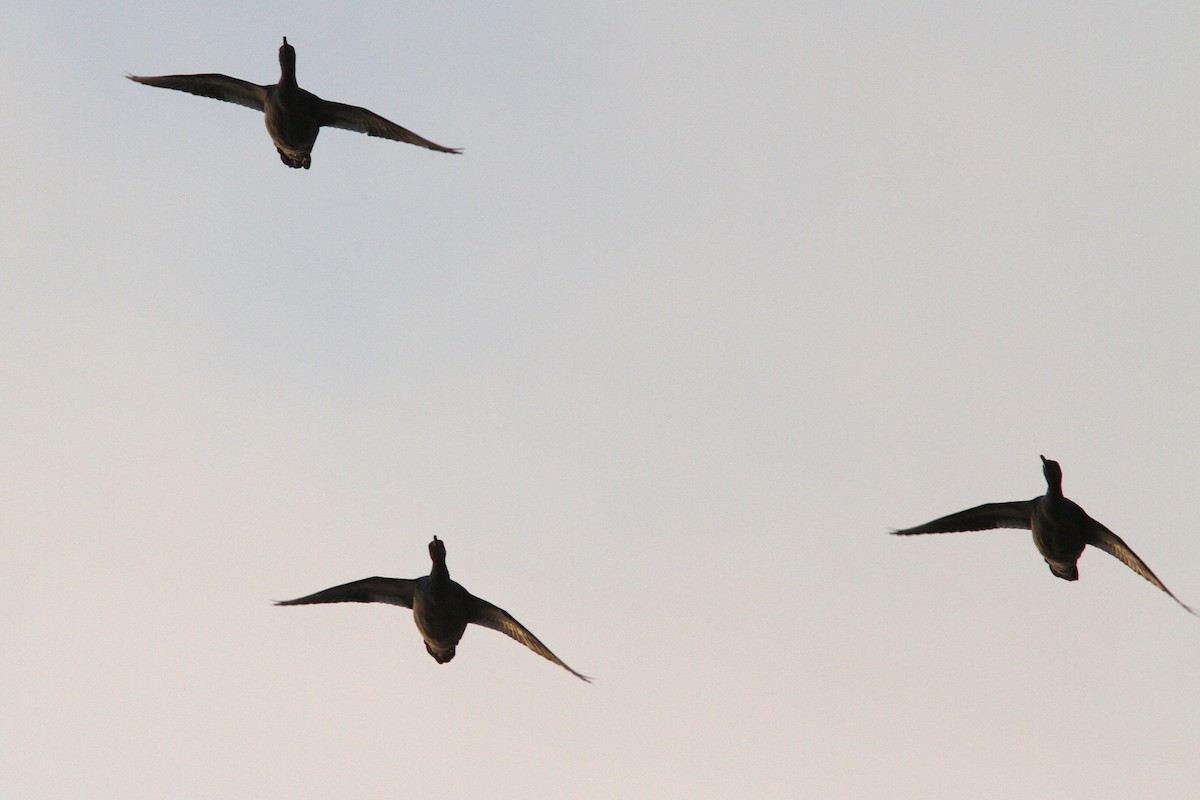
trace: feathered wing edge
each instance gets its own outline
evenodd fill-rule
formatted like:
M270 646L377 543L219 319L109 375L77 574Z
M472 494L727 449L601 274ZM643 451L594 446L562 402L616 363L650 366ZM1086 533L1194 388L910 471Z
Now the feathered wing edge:
M291 605L346 602L374 602L385 603L412 608L416 579L401 579L382 577L371 577L333 587L299 598L283 601L277 601L275 605Z
M125 75L129 80L151 86L176 90L233 103L263 112L265 108L267 87L221 74L194 74L187 75L147 76Z
M1088 544L1101 550L1114 557L1168 595L1187 611L1196 616L1200 616L1196 610L1179 600L1154 573L1142 559L1118 536L1096 520L1088 517Z
M573 675L588 683L592 682L591 678L576 671L559 658L530 631L510 614L502 609L482 599L472 595L472 616L470 622L498 631L524 645L534 652L565 669Z
M323 126L339 128L420 146L435 151L456 154L460 153L462 149L445 147L421 136L365 108L322 99L318 104L318 123Z
M914 527L890 531L894 535L910 535L975 531L1000 528L1031 529L1034 501L1015 501L1013 502L989 503L948 515Z

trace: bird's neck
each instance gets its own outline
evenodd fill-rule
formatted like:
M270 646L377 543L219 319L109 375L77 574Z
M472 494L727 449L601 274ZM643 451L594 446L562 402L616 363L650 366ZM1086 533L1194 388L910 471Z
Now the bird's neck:
M281 73L278 85L279 88L286 91L295 91L298 87L294 64L285 63L281 63Z
M434 563L430 573L431 582L436 586L442 586L450 584L450 578L447 566L444 562L439 563Z

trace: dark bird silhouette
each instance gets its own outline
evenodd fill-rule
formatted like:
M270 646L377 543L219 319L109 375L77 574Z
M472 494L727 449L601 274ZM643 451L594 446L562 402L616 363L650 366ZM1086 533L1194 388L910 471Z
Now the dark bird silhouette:
M1047 485L1046 494L1028 501L990 503L952 514L912 528L892 531L894 535L908 535L973 531L997 528L1015 528L1031 530L1034 543L1054 575L1068 581L1079 580L1077 563L1086 545L1091 545L1113 556L1167 594L1191 614L1197 615L1196 611L1178 599L1120 537L1092 518L1076 503L1064 497L1062 490L1062 470L1058 463L1040 456Z
M446 663L455 657L456 647L469 623L473 623L501 632L584 681L591 682L590 678L569 667L508 612L472 594L450 578L446 562L445 544L435 536L428 547L432 563L431 574L415 579L372 577L337 586L300 598L276 603L276 605L291 605L348 602L376 602L393 604L412 609L415 623L424 640L427 651L439 663Z
M177 90L238 104L263 112L268 132L284 164L293 168L310 168L311 152L321 127L335 127L416 145L440 152L459 153L460 149L444 147L424 138L364 108L324 100L298 86L295 73L296 52L284 36L279 52L281 74L278 84L260 85L221 74L168 75L151 77L127 75L128 79L147 85Z

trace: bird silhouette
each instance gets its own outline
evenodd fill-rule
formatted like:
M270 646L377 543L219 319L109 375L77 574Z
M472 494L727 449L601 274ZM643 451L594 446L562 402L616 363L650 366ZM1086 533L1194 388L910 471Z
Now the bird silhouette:
M329 588L301 598L277 602L276 605L292 605L349 602L377 602L403 606L412 609L415 623L424 640L427 651L439 663L446 663L455 657L456 647L468 624L477 624L503 633L584 681L591 682L591 678L574 670L560 659L523 625L506 611L472 594L450 578L446 562L446 547L435 535L428 547L433 566L429 575L414 579L372 577Z
M284 36L279 52L281 72L279 82L271 85L260 85L221 74L201 74L150 76L126 75L128 79L147 85L177 90L238 104L264 112L266 127L283 163L290 167L308 169L311 164L311 152L321 127L335 127L416 145L440 152L459 153L460 149L441 146L406 129L365 108L324 100L298 86L295 71L296 55L294 49Z
M1196 610L1179 600L1123 540L1102 524L1090 517L1079 505L1062 494L1062 470L1057 462L1040 456L1047 485L1046 494L1031 500L985 504L939 518L919 526L891 531L895 535L910 535L973 531L997 528L1031 529L1034 543L1054 575L1068 581L1079 580L1077 562L1087 544L1100 549L1116 558L1164 592L1191 614L1200 616Z

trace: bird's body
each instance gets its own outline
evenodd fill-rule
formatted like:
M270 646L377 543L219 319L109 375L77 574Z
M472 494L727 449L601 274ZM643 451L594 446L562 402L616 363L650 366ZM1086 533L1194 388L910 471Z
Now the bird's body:
M1062 494L1062 471L1058 463L1042 456L1043 470L1047 483L1046 494L1031 500L986 504L945 516L915 527L892 531L897 535L909 535L971 531L999 528L1014 528L1030 530L1035 545L1054 575L1068 581L1078 580L1079 575L1077 563L1086 546L1090 545L1109 553L1167 594L1191 614L1198 613L1177 598L1136 554L1119 537L1089 515L1077 504Z
M472 617L473 596L459 584L451 579L442 560L440 571L435 560L435 566L431 574L417 579L412 606L414 621L425 642L427 651L439 663L446 663L454 657L457 645Z
M299 87L296 81L295 50L284 37L279 53L281 72L279 83L269 85L260 85L221 74L199 74L156 76L126 76L131 80L148 85L176 90L246 106L263 112L266 127L283 163L292 168L310 168L311 153L321 127L336 127L421 146L438 152L459 153L458 149L445 147L424 138L364 108L325 100Z
M444 543L435 536L428 547L433 565L429 575L414 579L374 577L348 583L293 600L278 602L277 605L291 605L348 602L381 602L412 608L415 623L429 653L439 663L446 663L454 658L457 646L468 624L477 624L503 633L585 681L590 679L566 665L526 628L507 612L474 595L449 577Z
M1035 545L1054 574L1064 580L1073 581L1079 578L1077 563L1088 541L1090 518L1079 505L1061 495L1061 489L1056 495L1050 492L1031 502L1033 506L1030 527Z
M295 85L294 80L290 86L277 85L276 90L268 95L264 112L264 120L269 134L284 162L290 166L307 168L311 163L311 153L320 130L318 119L319 98Z

